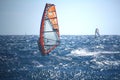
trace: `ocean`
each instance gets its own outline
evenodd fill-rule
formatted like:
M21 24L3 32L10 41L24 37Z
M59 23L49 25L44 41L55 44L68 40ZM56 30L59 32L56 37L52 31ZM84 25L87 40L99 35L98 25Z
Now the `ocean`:
M94 35L78 35L80 36L74 35L63 35L60 37L61 41L60 40L60 45L53 50L49 55L43 56L42 56L40 50L39 52L37 41L39 37L36 35L10 35L2 36L1 34L0 39L0 80L120 80L120 36L118 35L102 35L102 36L98 38L94 38Z

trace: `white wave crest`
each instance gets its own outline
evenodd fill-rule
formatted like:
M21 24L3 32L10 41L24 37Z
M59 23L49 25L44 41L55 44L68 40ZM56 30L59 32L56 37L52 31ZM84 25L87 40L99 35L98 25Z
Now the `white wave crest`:
M72 50L70 54L66 55L69 56L91 56L99 54L96 52L90 52L84 49L75 49L77 50Z
M120 65L120 60L112 61L114 60L102 60L100 61L96 59L94 59L90 61L92 62L97 65L93 65L89 66L96 69L101 68L101 71L107 68L112 68L110 67L116 66L116 67ZM96 66L97 66L97 67L96 68Z
M40 68L38 67L42 67L45 66L41 64L37 61L33 60L32 62L34 66Z
M119 51L98 51L92 52L85 49L74 49L76 50L72 50L70 54L67 54L67 56L96 56L102 54L113 54L120 53Z

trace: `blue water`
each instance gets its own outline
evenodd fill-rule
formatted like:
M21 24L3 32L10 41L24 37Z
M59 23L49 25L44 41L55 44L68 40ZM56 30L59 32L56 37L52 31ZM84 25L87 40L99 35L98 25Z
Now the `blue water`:
M70 35L65 36L61 36L61 42L59 46L48 55L44 56L43 57L38 49L37 41L39 37L35 35L29 35L23 36L25 35L11 36L13 35L9 36L0 36L0 80L119 80L120 78L120 36L114 35L105 35L95 39L93 35L86 36L88 35L80 36L68 36Z

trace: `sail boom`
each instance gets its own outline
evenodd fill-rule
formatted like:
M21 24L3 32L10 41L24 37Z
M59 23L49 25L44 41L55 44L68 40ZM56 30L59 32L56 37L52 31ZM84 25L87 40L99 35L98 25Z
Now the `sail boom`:
M58 18L56 17L52 17L54 18L47 18L44 20L54 19Z
M43 33L55 32L56 31L44 31Z
M54 44L52 45L44 45L47 46L56 46Z

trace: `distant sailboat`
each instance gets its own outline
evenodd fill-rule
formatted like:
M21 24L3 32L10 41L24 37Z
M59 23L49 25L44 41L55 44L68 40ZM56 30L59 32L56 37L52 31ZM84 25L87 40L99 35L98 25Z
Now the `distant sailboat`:
M99 29L97 27L95 30L95 38L100 37Z
M55 6L54 4L46 4L42 18L41 22L40 31L40 37L38 42L39 46L39 48L41 52L43 55L48 54L50 53L48 52L50 52L58 46L60 42L60 38L59 29L57 16Z

